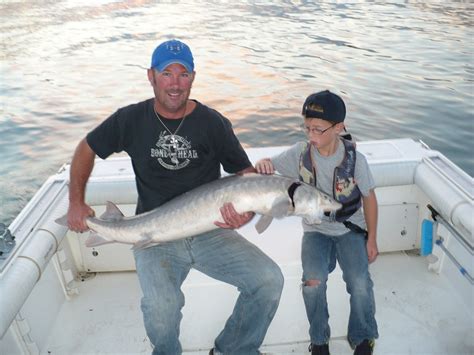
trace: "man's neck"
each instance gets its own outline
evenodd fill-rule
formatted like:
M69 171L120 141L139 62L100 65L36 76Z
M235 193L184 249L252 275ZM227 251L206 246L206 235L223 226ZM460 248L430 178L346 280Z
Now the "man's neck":
M187 104L173 112L167 111L169 110L165 110L160 106L158 106L156 100L154 102L154 109L157 114L164 118L169 119L181 119L186 116L190 114L195 108L196 106L196 102L192 100L187 100Z

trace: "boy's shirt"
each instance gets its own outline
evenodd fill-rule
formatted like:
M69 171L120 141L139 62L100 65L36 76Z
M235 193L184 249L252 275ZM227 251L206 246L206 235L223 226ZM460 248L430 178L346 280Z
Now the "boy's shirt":
M333 197L333 181L334 169L342 162L345 152L344 146L341 141L335 153L329 157L321 156L317 150L313 149L313 158L316 164L317 178L317 188ZM299 178L300 161L300 157L308 142L298 142L287 150L271 158L274 167L280 174L291 177ZM360 152L356 151L355 180L363 196L368 196L370 190L376 187L366 159ZM308 225L303 221L303 228L305 232L314 231L335 236L344 234L349 231L342 223L329 221L329 218L324 216L321 224ZM349 221L365 229L366 225L364 215L362 209L360 209L349 218Z

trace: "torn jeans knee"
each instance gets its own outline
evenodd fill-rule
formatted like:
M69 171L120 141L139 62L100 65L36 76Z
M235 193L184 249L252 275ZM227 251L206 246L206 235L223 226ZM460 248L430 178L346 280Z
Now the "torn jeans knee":
M302 286L312 287L316 287L320 285L321 283L321 281L317 279L310 279L303 282Z

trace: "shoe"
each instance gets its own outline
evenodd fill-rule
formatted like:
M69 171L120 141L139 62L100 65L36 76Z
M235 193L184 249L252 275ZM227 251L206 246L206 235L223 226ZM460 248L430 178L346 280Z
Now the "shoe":
M219 355L214 353L214 348L212 348L211 350L210 348L209 355ZM260 355L264 355L260 352L259 353ZM219 354L221 354L220 352Z
M308 349L311 353L311 355L330 355L329 348L328 344L320 345L310 344L309 348Z
M354 355L372 355L375 344L374 340L372 340L364 339L360 344L355 347Z

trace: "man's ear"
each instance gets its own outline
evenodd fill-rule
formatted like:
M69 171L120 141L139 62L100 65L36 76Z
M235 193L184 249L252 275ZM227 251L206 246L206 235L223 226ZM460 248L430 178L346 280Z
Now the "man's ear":
M151 85L153 86L155 83L154 70L152 69L147 69L147 73L148 79Z

